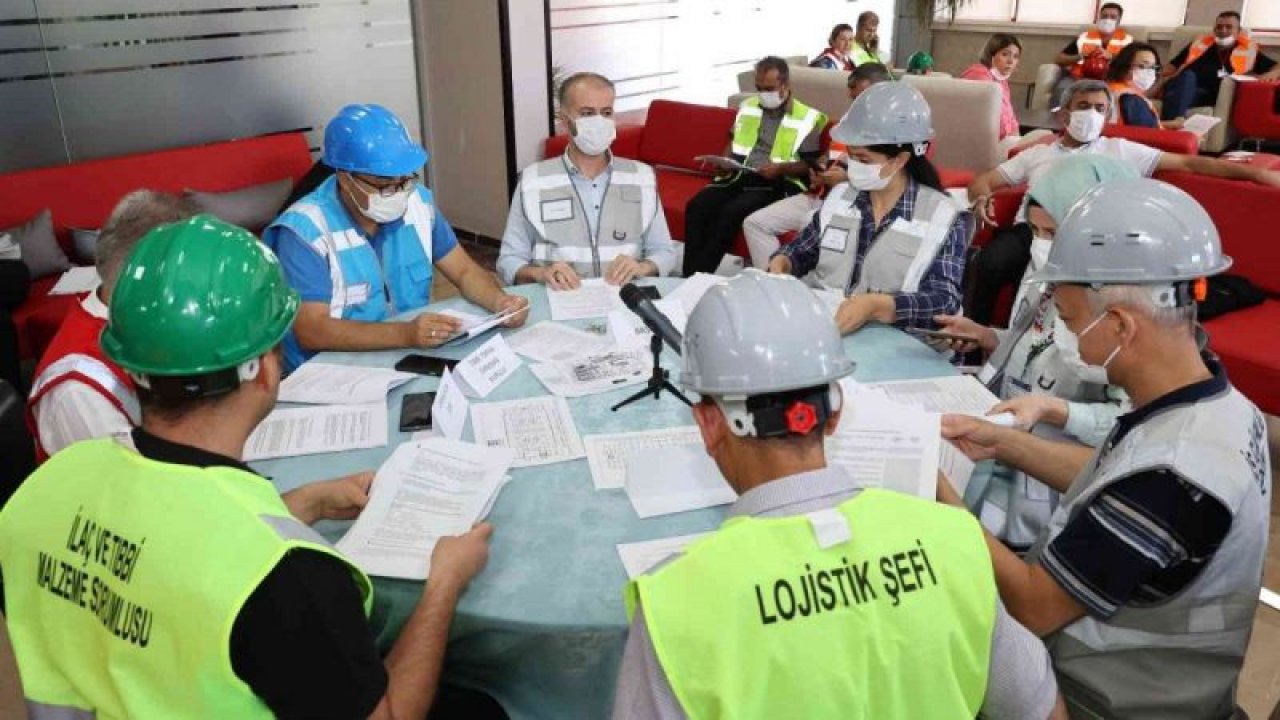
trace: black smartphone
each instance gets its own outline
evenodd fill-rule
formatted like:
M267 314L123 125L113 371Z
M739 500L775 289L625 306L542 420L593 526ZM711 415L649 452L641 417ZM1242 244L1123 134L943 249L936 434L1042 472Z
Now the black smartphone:
M448 359L416 354L408 354L394 366L395 370L430 376L441 376L446 368L452 370L458 361Z
M399 422L399 430L403 432L412 432L431 428L431 411L437 392L407 393L402 399L401 410Z
M979 343L978 339L973 337L952 334L946 332L912 327L907 329L907 333L920 337L930 339L972 343Z

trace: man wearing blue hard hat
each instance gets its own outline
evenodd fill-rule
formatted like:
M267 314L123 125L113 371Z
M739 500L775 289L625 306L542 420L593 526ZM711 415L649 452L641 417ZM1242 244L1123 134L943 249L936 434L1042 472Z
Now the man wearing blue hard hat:
M528 301L504 292L492 274L477 265L459 245L452 228L434 205L431 192L417 181L428 156L395 115L382 106L369 104L344 106L326 128L322 161L336 172L279 216L264 232L264 241L278 254L289 283L301 294L302 306L294 326L284 341L286 371L291 371L314 354L324 350L360 351L437 346L461 327L457 318L426 312L404 322L385 322L393 316L428 305L434 265L472 302L494 312L517 308ZM506 323L513 326L523 323L526 313L515 314Z

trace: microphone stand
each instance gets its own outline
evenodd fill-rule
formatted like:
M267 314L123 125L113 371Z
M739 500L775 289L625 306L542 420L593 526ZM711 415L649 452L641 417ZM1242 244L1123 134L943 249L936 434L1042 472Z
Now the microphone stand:
M653 368L652 373L645 387L612 407L612 411L616 411L651 394L654 400L659 399L662 390L666 390L687 405L693 406L684 394L669 381L669 372L661 366L660 358L663 347L663 340L655 333L651 337L650 344L653 360Z

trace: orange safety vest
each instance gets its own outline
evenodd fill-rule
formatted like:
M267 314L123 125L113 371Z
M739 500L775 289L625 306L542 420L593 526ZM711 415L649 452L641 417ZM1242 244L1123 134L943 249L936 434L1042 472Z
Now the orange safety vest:
M1230 62L1233 74L1243 75L1251 71L1255 63L1257 55L1257 44L1253 42L1248 32L1242 32L1237 35L1236 44L1230 55ZM1189 47L1187 59L1183 66L1184 68L1189 66L1211 48L1216 48L1215 36L1211 34L1200 38Z
M1091 28L1080 34L1077 39L1077 46L1080 58L1071 69L1072 76L1078 79L1082 77L1085 59L1094 53L1103 49L1102 33L1095 28ZM1106 51L1113 57L1122 49L1133 42L1134 38L1124 30L1117 28L1105 45Z
M1123 126L1127 125L1120 108L1120 98L1125 95L1134 95L1143 99L1158 120L1160 114L1151 101L1133 85L1127 82L1109 82L1108 86L1113 96L1112 116L1109 121L1113 124Z

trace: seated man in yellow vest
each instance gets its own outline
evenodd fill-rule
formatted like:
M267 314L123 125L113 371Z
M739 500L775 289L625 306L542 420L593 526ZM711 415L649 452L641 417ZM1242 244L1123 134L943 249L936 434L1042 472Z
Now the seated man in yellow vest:
M578 288L581 278L602 278L614 285L624 284L639 276L667 275L675 264L675 252L659 199L653 170L645 164L613 155L609 148L617 134L612 114L616 93L612 82L598 73L574 73L560 84L558 94L560 119L572 137L562 156L545 159L526 168L512 199L497 266L498 277L507 284L539 282L553 289Z
M877 720L977 717L1028 720L1064 717L1045 648L1002 609L979 525L973 518L927 500L878 489L859 490L847 473L827 466L823 443L839 421L842 397L838 381L853 370L831 316L800 280L750 269L706 294L691 314L684 339L682 384L703 396L692 411L708 453L739 496L719 531L698 541L627 587L632 623L615 698L614 718L835 718Z
M117 718L424 717L434 701L452 612L461 593L486 561L489 526L481 525L462 537L442 539L432 553L430 584L384 664L366 619L371 607L371 581L316 533L291 515L273 486L241 461L244 442L275 404L281 373L280 343L298 313L299 295L287 286L274 255L248 232L204 215L153 230L130 254L112 296L102 350L136 379L143 423L129 435L78 442L59 453L28 478L0 513L0 555L10 632L32 717ZM348 519L358 513L361 497L350 505L317 508L320 516Z
M1215 106L1223 78L1233 75L1252 75L1264 80L1280 80L1280 67L1276 61L1260 52L1257 41L1241 28L1241 15L1235 11L1224 11L1216 17L1212 34L1201 37L1184 48L1172 59L1165 71L1167 80L1163 88L1161 114L1162 120L1174 120L1185 117L1191 107Z
M821 135L827 120L825 115L794 98L789 87L789 68L785 60L771 56L758 61L755 68L755 84L758 95L747 98L739 106L726 155L751 169L730 171L718 176L689 201L686 207L683 271L686 277L699 272L714 272L737 237L747 216L782 199L806 191L810 169L820 156Z

